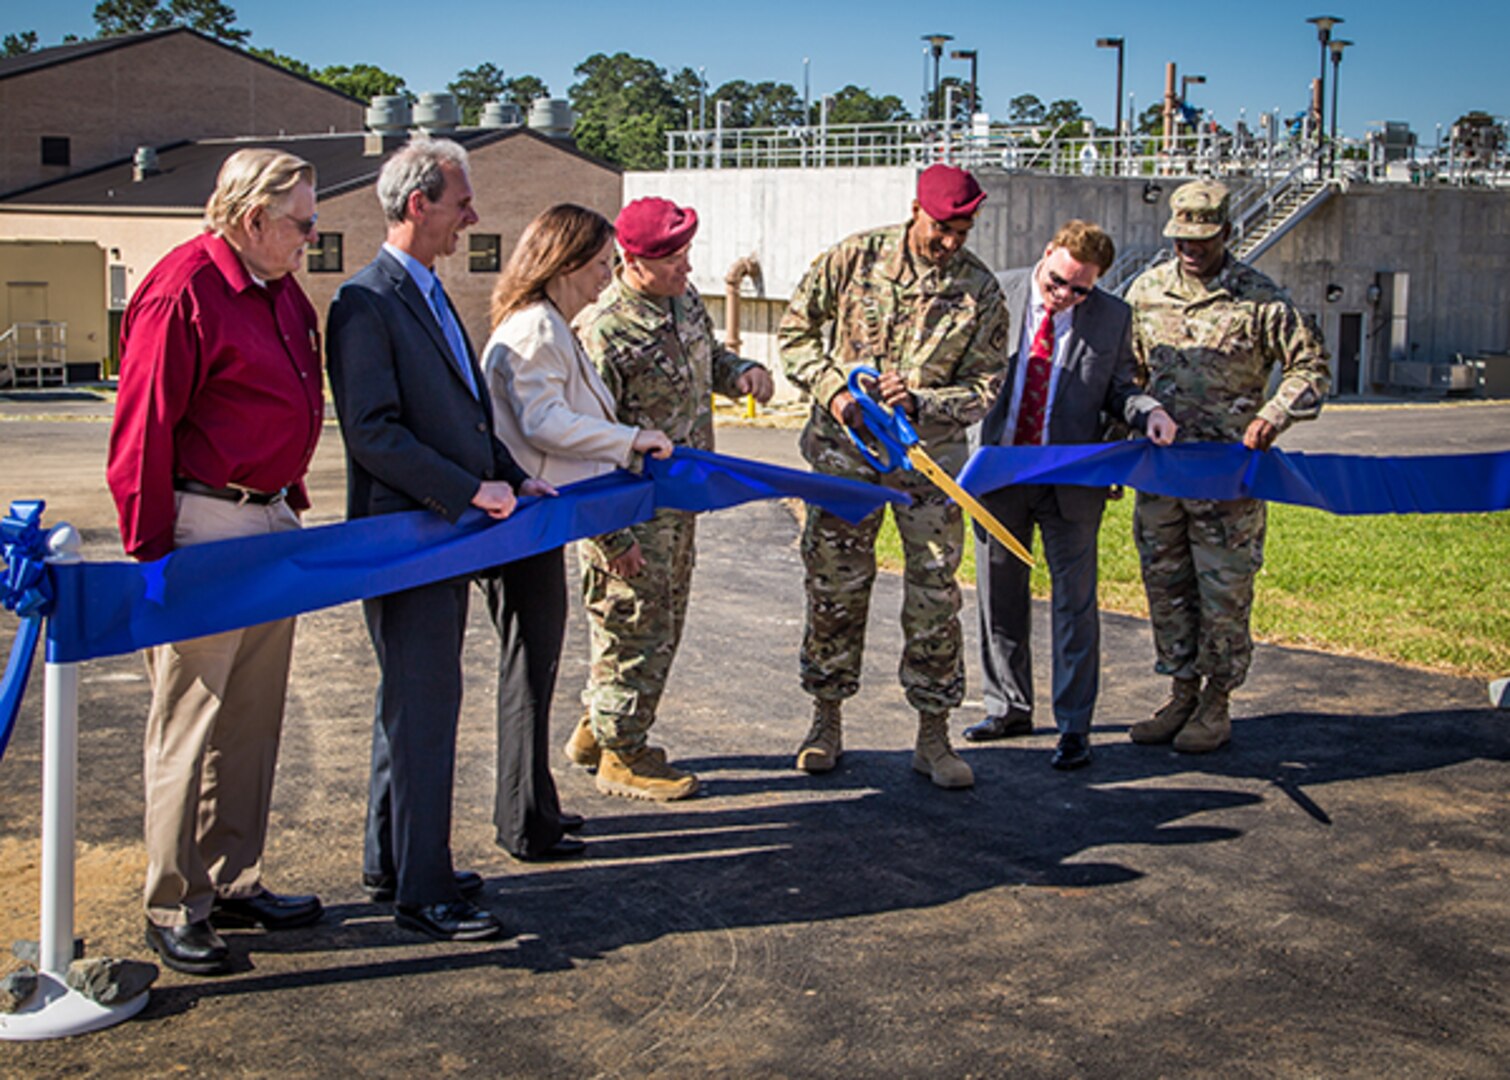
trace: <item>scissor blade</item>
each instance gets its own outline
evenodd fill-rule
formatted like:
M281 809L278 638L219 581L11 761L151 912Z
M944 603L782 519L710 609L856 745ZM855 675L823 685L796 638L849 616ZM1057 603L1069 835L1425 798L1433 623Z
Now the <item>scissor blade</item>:
M960 505L1010 552L1030 568L1034 565L1034 559L1030 552L987 510L919 447L915 446L908 451L908 456L915 468L926 476Z

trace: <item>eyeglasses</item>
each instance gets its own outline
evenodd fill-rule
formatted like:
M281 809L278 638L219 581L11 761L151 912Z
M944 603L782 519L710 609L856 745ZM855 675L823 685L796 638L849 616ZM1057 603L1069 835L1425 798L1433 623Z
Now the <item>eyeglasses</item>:
M287 218L294 226L298 231L301 236L308 236L315 228L318 218L318 212L312 215L307 219Z
M1052 286L1059 289L1066 289L1075 296L1082 299L1089 296L1093 290L1092 287L1088 287L1072 284L1053 271L1048 269L1048 277Z

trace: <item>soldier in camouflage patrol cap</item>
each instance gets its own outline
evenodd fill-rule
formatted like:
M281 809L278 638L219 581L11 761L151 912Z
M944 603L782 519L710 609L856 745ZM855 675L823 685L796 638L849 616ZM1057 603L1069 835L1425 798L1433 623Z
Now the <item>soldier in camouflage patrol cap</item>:
M868 364L882 373L877 396L909 414L929 454L953 475L967 459L966 427L983 417L1004 361L1009 321L995 276L963 246L984 194L966 171L938 164L921 174L910 221L853 236L817 258L799 285L778 330L786 375L812 398L811 415L801 435L801 452L816 471L887 485L913 497L911 507L891 507L906 556L901 683L921 722L913 766L943 788L973 784L972 771L948 745L947 716L962 700L964 685L959 590L954 578L965 542L960 508L919 473L905 469L879 475L856 454L842 425L860 426L859 410L844 383L851 367ZM801 685L816 700L813 726L798 752L797 767L810 772L828 771L837 763L842 747L839 704L858 691L870 594L876 571L874 545L884 510L855 525L810 506L802 539L807 591L807 618L800 660Z
M713 450L712 392L769 400L774 386L766 368L732 354L719 343L699 294L688 282L691 266L687 253L698 222L694 210L649 197L626 205L615 224L625 261L608 287L576 320L582 343L614 398L618 422L665 432L676 445ZM698 790L696 776L668 765L661 748L647 746L647 735L681 637L694 562L695 514L661 510L648 522L583 542L579 548L591 642L591 664L584 702L588 714L568 745L567 754L580 764L597 764L597 789L607 794L662 800L682 798Z
M1133 310L1133 345L1150 393L1161 401L1179 425L1179 441L1241 442L1250 449L1267 450L1290 423L1316 417L1329 387L1329 357L1314 321L1299 312L1279 285L1228 254L1230 193L1218 182L1194 181L1175 190L1165 234L1175 240L1176 258L1145 271L1130 287L1126 298ZM1252 652L1250 617L1255 575L1262 564L1266 506L1259 500L1216 501L1170 498L1139 492L1134 526L1156 645L1156 670L1173 678L1172 697L1148 720L1132 726L1131 738L1138 743L1169 743L1184 752L1210 752L1230 740L1228 695L1245 680ZM1273 397L1264 399L1270 373L1279 364L1282 378Z

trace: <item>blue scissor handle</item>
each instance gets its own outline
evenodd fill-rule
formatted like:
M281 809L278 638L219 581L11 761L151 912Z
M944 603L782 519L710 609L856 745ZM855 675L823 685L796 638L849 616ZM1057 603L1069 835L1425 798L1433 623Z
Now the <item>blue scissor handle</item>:
M885 473L900 468L908 471L913 467L907 456L908 449L921 441L901 409L893 409L875 400L861 385L860 378L866 376L878 381L881 375L875 368L861 365L851 369L847 380L848 388L862 411L865 426L881 445L886 455L884 463L871 453L855 429L846 426L845 430L865 461L879 472Z

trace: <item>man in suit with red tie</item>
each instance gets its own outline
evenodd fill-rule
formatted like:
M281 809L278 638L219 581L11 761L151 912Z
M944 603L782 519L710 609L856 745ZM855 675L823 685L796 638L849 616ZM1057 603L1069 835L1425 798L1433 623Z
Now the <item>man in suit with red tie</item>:
M1094 224L1072 219L1058 231L1035 266L999 273L1007 309L1020 332L1008 357L1001 390L979 429L980 445L1042 445L1100 442L1107 418L1124 421L1162 447L1173 441L1176 425L1157 400L1140 393L1136 385L1130 310L1122 300L1094 287L1097 280L1112 264L1116 249L1107 234ZM1007 487L983 497L982 502L1027 547L1037 525L1052 581L1053 707L1059 741L1051 762L1055 769L1075 769L1090 763L1089 733L1099 684L1099 614L1097 604L1097 539L1107 493L1105 488L1032 484ZM976 525L976 565L986 719L964 730L965 739L978 742L1032 733L1033 694L1029 637L1031 614L1028 568Z

